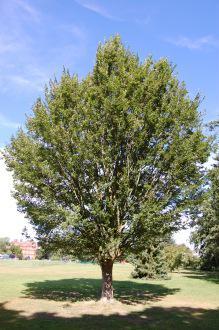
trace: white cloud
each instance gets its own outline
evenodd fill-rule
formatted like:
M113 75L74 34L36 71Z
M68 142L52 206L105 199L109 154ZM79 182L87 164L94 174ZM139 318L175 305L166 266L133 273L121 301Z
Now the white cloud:
M4 161L0 157L0 237L9 237L10 239L21 238L21 234L24 227L27 226L29 232L33 237L33 231L28 223L27 219L25 219L24 215L18 212L16 202L11 195L11 191L13 190L13 182L11 173L7 171Z
M84 30L84 28L82 28L74 24L63 24L65 25L60 25L59 28L60 29L71 34L74 37L81 41L85 40L86 38L86 34Z
M17 42L8 40L3 40L1 36L0 37L0 54L5 53L17 51L17 50L19 46L19 44Z
M166 41L172 44L183 48L187 48L191 50L199 50L206 46L211 47L218 47L219 45L219 40L210 35L209 35L194 39L182 36L180 36L176 38L167 38Z
M35 59L35 55L33 47L34 45L34 41L27 27L34 26L36 20L38 21L40 15L38 11L26 1L22 0L4 1L1 4L2 18L0 25L0 69L1 73L0 78L0 87L2 93L12 89L14 90L18 87L23 89L28 87L40 91L43 89L39 85L39 78L43 78L35 71L38 71L28 67L33 65L37 66L37 60ZM28 19L28 25L26 24Z
M2 57L5 53L7 57L8 53L16 53L22 51L26 51L27 49L27 44L28 40L27 39L23 33L20 35L19 36L18 31L14 32L8 32L6 28L5 32L0 24L1 29L0 38L0 54Z
M94 12L99 15L108 19L109 19L117 21L122 21L124 20L120 18L112 15L102 6L101 6L93 1L80 0L76 0L77 3L83 7L93 12Z
M133 22L139 25L144 26L149 24L151 20L151 18L149 15L147 16L143 19L135 18L133 18Z
M36 22L40 20L40 14L36 9L36 8L31 5L26 1L22 0L15 0L15 5L21 9L27 16L30 19L36 21Z
M47 29L48 18L46 14L40 12L33 7L31 1L19 0L13 0L9 1L5 0L0 1L0 10L2 13L2 19L0 23L0 93L7 93L11 91L20 93L27 91L41 93L44 89L45 84L48 83L50 77L54 75L59 76L64 64L65 67L73 66L76 61L86 54L87 46L86 31L80 26L71 23L52 25ZM47 51L41 49L41 42L44 43L45 34L48 40L55 38L59 42L53 42ZM68 39L63 37L63 32L68 32ZM39 31L45 31L44 35Z
M17 128L21 125L20 124L13 121L11 121L4 116L4 115L0 113L0 126L10 128Z
M8 77L9 79L10 80L18 85L22 86L26 86L30 84L30 80L27 79L21 76L17 75L12 75Z
M8 74L4 76L0 77L0 84L4 85L4 90L6 91L10 89L11 84L21 89L27 89L35 90L39 92L43 91L43 88L45 84L48 80L47 75L42 73L38 72L37 67L36 69L32 68L31 75L30 73L27 77L27 74L23 73L23 75L19 74ZM28 70L28 65L27 68Z

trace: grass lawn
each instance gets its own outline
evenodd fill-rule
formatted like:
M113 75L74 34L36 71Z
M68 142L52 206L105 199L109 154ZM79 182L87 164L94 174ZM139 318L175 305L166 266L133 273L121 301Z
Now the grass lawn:
M115 264L114 269L114 275L115 303L105 304L98 302L101 283L99 266L91 264L68 263L41 261L26 261L0 260L0 330L9 330L60 329L64 330L71 329L125 329L163 329L167 330L194 329L201 329L206 330L219 329L219 274L183 271L172 275L170 280L148 281L130 279L131 266L127 264Z

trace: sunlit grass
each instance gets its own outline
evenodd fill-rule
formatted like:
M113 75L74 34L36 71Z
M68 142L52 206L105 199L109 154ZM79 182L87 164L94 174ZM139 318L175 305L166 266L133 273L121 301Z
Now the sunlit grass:
M107 306L99 302L101 279L99 266L95 264L67 263L48 261L25 261L1 260L0 265L0 329L8 330L21 329L124 329L219 329L219 279L218 274L184 271L172 274L170 280L156 280L152 281L134 280L129 277L133 266L127 264L114 264L114 285L116 302Z

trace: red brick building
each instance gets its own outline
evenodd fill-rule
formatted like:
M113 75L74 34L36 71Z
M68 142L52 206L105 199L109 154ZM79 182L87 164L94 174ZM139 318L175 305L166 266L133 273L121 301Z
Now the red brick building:
M37 243L33 241L29 240L30 241L21 241L15 240L11 242L13 243L13 244L20 247L22 251L23 258L34 259L36 258L36 252L38 248Z

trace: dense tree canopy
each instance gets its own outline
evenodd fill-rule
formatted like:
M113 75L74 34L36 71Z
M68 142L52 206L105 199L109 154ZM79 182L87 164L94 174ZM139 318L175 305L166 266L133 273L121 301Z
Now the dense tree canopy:
M202 166L209 154L209 144L202 131L198 108L200 101L198 96L191 100L184 84L179 82L170 63L165 58L156 62L149 58L141 63L138 57L125 48L121 42L120 38L116 36L98 47L95 64L92 72L80 81L76 75L72 76L67 72L63 73L60 82L52 81L46 91L44 100L38 99L33 108L33 115L27 119L26 129L19 131L5 151L5 156L8 168L13 171L17 200L21 211L25 213L35 227L40 241L64 250L76 256L99 260L103 275L103 297L112 298L112 266L114 261L130 249L137 248L140 241L159 233L159 235L176 226L182 212L188 211L192 204L199 196L203 173Z

